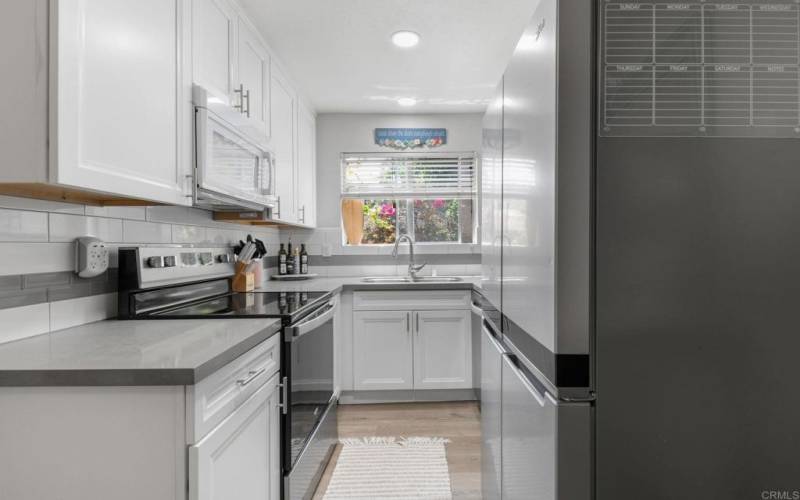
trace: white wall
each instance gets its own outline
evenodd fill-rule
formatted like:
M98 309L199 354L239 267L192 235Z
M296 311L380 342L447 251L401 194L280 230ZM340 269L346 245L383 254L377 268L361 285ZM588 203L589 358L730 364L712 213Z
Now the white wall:
M448 136L446 145L434 149L434 151L480 151L482 114L443 114L421 115L395 114L318 114L317 119L317 218L319 228L331 228L340 226L340 153L345 152L395 151L374 144L374 128L446 128Z

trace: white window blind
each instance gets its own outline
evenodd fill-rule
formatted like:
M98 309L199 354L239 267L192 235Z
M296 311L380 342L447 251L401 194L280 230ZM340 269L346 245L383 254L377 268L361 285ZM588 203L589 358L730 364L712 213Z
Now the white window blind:
M345 154L341 155L342 181L341 191L344 198L378 199L397 198L472 198L477 187L475 180L476 174L475 153L407 153L385 154Z

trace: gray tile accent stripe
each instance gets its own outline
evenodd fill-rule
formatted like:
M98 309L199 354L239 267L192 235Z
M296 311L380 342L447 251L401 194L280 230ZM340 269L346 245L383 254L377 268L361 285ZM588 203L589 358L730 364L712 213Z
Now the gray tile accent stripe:
M112 268L100 276L88 279L81 278L72 272L41 273L0 277L0 309L3 309L84 297L115 292L118 285L118 273L116 268Z
M367 265L387 265L404 264L408 262L408 256L404 254L395 259L390 255L335 255L328 257L324 257L317 255L313 255L309 256L309 265L328 266ZM426 262L433 265L457 265L480 264L481 260L480 254L423 254L415 256L418 263Z

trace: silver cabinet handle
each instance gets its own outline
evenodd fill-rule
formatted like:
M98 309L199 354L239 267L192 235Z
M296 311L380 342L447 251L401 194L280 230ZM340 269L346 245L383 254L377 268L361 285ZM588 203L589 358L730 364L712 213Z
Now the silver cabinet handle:
M249 89L243 94L243 99L246 100L247 104L246 110L244 112L249 119L250 115L250 91Z
M417 335L419 335L419 319L420 313L418 312L414 313L416 314L415 323L416 323L415 327Z
M239 96L238 104L233 106L235 110L236 109L240 111L240 113L243 113L244 107L244 91L243 84L240 84L238 88L234 89L234 93L238 94Z
M281 216L281 201L280 196L276 196L276 209L273 210L273 218L280 218Z
M236 380L237 385L243 387L249 384L260 375L265 372L266 368L262 368L258 370L251 370L246 378Z
M411 325L410 317L411 313L409 311L406 316L406 327L407 333L410 333L410 323Z
M278 384L281 389L281 401L277 406L282 409L282 414L286 415L288 412L288 377L282 377L282 383Z

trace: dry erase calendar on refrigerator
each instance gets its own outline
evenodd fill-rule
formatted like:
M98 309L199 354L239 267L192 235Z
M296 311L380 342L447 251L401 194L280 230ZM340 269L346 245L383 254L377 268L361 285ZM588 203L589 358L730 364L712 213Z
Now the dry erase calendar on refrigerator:
M781 2L730 1L725 3L698 1L674 3L604 0L600 20L600 134L610 136L704 136L800 137L800 2L793 0Z

